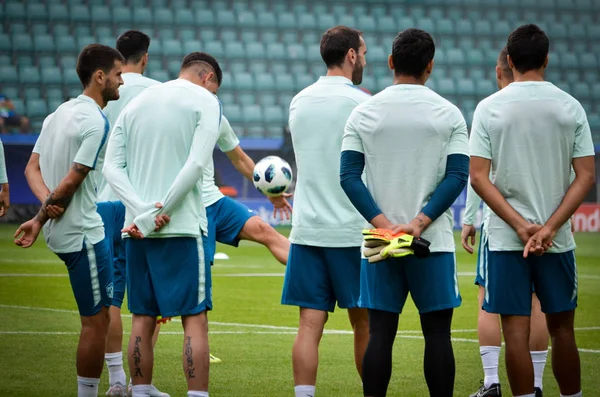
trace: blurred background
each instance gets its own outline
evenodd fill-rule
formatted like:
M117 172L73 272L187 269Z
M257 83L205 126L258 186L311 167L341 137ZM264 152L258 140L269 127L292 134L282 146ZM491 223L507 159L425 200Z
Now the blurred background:
M129 29L139 29L152 37L147 76L160 81L176 78L183 55L193 51L205 51L217 57L224 71L223 85L219 92L224 111L241 140L241 145L255 161L269 154L277 154L294 164L287 125L288 107L293 96L326 72L319 50L320 34L332 26L343 24L362 30L368 48L367 65L361 89L375 94L393 82L386 61L395 35L407 27L418 27L431 33L436 42L435 68L427 85L458 106L470 126L476 103L496 90L495 69L496 59L510 32L522 23L537 23L550 36L551 52L546 78L578 99L586 110L598 153L600 145L600 0L396 0L385 1L235 0L5 0L0 5L0 137L4 143L13 206L3 221L18 222L35 210L38 204L28 188L23 172L44 118L66 100L82 93L75 67L78 51L93 42L114 46L118 35ZM231 165L223 154L215 150L215 161L218 183L227 194L242 200L272 222L269 204ZM575 217L577 231L600 231L600 186L598 182ZM456 227L462 224L463 194L453 206ZM600 175L600 161L597 157L597 175Z

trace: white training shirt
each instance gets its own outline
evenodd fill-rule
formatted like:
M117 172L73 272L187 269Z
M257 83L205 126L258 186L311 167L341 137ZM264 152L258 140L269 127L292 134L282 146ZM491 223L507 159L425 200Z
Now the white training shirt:
M419 214L445 176L447 156L451 154L468 154L468 135L465 120L457 107L424 85L399 84L391 86L372 97L354 110L347 123L341 151L350 150L365 153L366 186L383 214L392 222L398 224L408 223ZM455 252L452 211L448 210L432 223L421 236L431 243L430 252Z
M216 185L214 175L214 162L211 157L211 161L205 169L203 178L202 191L204 206L208 207L223 198L224 196ZM241 143L234 132L225 116L222 116L217 145L221 151L225 153L233 150Z
M594 156L594 147L590 129L585 112L578 101L549 82L531 82L514 82L502 90L481 101L475 111L470 141L471 155L492 160L491 169L495 176L494 184L512 207L528 221L543 225L558 207L571 183L572 158ZM492 211L487 225L489 246L491 251L522 251L524 246L513 229ZM558 232L553 241L553 246L547 251L556 253L569 251L576 247L568 221Z
M43 181L50 191L54 191L62 180L69 172L74 162L95 169L101 169L109 127L108 121L97 103L89 96L81 95L76 98L60 105L55 112L47 117L33 151L39 154L39 162ZM49 220L43 228L48 247L55 253L68 253L82 251L85 236L92 245L100 242L104 237L103 221L96 211L96 184L97 180L96 171L91 171L73 196L64 214L56 220Z
M212 158L212 152L218 138L221 115L220 101L207 90L184 79L177 79L166 83L149 87L132 100L119 117L109 140L104 175L117 196L126 206L126 226L134 221L145 237L200 237L200 230L207 231L207 221L202 199L202 175ZM170 215L170 222L159 231L154 233L154 219L159 211L153 207L158 201L165 207L160 212Z
M129 102L147 88L161 83L157 81L146 77L138 73L123 73L122 77L124 84L119 87L119 99L115 101L110 101L104 109L104 112L109 121L111 130L113 129L119 115ZM98 202L109 201L114 201L118 200L116 196L106 182L102 172L98 172Z
M289 124L297 166L297 178L294 196L294 211L290 241L295 244L325 247L349 247L360 246L362 242L361 232L364 220L352 204L340 186L340 150L346 122L350 114L355 107L369 98L369 95L359 89L347 78L335 76L325 76L293 97L290 107Z

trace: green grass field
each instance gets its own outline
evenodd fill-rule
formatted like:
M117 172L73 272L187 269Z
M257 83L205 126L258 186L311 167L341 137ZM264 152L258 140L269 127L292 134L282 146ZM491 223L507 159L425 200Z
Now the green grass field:
M211 351L224 362L211 366L210 389L211 396L293 396L291 353L298 313L296 308L279 305L284 268L273 259L264 247L244 242L239 249L220 245L218 251L228 253L230 260L216 261L213 271L213 290L214 310L209 314ZM16 225L0 226L0 396L72 396L76 394L75 352L78 336L79 320L65 267L46 247L42 238L29 250L18 249L11 241ZM583 389L586 396L593 396L600 388L600 233L578 234L577 262L579 271L579 306L576 322L583 372ZM460 248L457 252L463 305L455 311L453 330L456 370L455 396L467 396L476 389L483 377L476 335L477 290L473 283L476 256L470 256ZM352 338L345 311L338 309L330 318L321 346L317 392L319 396L362 396L361 384L354 368L352 352ZM401 317L398 335L394 348L394 368L388 396L428 396L422 370L423 339L419 329L419 319L413 304L409 302ZM156 386L174 396L185 396L186 386L181 367L182 332L180 323L172 322L164 327L156 349L154 379ZM546 396L559 396L549 360L545 374L544 390ZM506 396L510 395L502 362L501 376ZM108 376L105 369L101 386L101 396L107 390ZM124 321L126 329L130 329L130 322L127 317Z

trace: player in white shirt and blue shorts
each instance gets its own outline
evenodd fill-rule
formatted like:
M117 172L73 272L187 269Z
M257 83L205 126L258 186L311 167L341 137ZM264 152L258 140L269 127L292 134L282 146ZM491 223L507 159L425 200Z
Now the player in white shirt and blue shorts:
M433 40L428 33L418 29L408 29L396 35L388 64L394 72L394 84L356 107L346 125L341 154L341 184L351 201L371 226L405 232L429 241L431 254L426 259L410 255L374 263L362 260L360 297L359 306L368 309L370 336L363 363L363 392L365 396L381 397L386 395L392 369L392 349L398 327L399 315L402 311L409 292L419 312L425 343L424 366L425 377L430 394L437 397L453 396L455 365L450 335L453 310L461 304L457 278L453 232L453 220L450 208L467 183L469 162L467 126L458 108L424 85L432 72L435 47ZM360 176L365 171L366 186Z
M282 292L282 304L300 307L300 323L292 354L296 397L309 397L315 394L318 360L318 347L329 312L333 312L336 305L347 310L354 332L354 353L357 370L362 373L362 359L368 338L368 327L366 310L358 308L360 281L360 254L362 218L345 195L339 184L339 156L345 124L349 115L355 107L370 97L353 84L361 84L367 48L360 32L345 26L337 26L323 33L320 47L321 55L327 67L327 74L295 96L290 105L289 125L297 164L297 181L295 190L294 213L290 238L291 245Z
M119 99L118 87L122 84L121 71L123 58L119 52L107 46L92 44L82 49L77 62L77 72L84 89L83 94L63 104L45 120L42 130L34 149L34 155L39 163L41 177L28 182L36 186L35 191L48 191L42 207L36 217L22 225L16 233L16 244L28 248L36 241L42 226L48 247L63 260L68 269L70 281L81 318L82 328L79 342L77 362L78 386L78 397L97 396L100 377L103 367L105 342L109 323L108 308L112 301L113 290L112 275L112 259L108 242L105 238L102 220L96 211L96 172L101 169L109 130L109 123L102 111L108 101Z
M500 314L506 347L506 366L513 396L534 397L534 372L528 344L533 287L541 304L552 341L553 369L562 396L581 397L580 362L574 334L574 315L577 304L577 276L574 250L576 246L569 220L595 182L594 147L585 111L578 101L549 82L544 81L544 72L548 62L549 39L537 25L523 25L510 34L507 44L509 64L516 80L505 88L480 102L475 111L470 141L471 165L471 185L492 211L486 224L487 240L483 247L487 260L486 292L483 308L487 312ZM490 170L496 176L493 184L489 178ZM576 174L571 184L571 164Z

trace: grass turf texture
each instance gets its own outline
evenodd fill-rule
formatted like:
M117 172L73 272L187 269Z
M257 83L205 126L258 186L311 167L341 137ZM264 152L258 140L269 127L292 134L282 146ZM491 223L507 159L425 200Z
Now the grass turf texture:
M213 269L213 297L215 310L209 314L211 351L224 362L211 366L210 393L214 396L293 396L291 350L298 319L298 308L279 305L284 268L273 259L264 247L243 241L239 249L220 245L217 251L229 254L230 260L217 261ZM29 250L18 249L11 241L16 225L0 226L0 352L0 395L21 396L71 396L76 394L75 354L79 328L79 320L64 264L46 248L42 238ZM579 275L579 306L576 317L577 339L581 353L583 389L587 396L600 389L600 309L600 233L577 234L577 260ZM463 305L455 311L453 323L454 348L456 359L455 396L466 396L476 390L483 376L476 335L477 289L473 284L476 257L456 248ZM330 318L321 344L317 391L320 396L362 396L360 381L354 367L352 340L345 310L338 309ZM388 396L421 396L428 395L422 369L423 342L416 310L410 299L400 320L399 333L394 348L394 368ZM182 331L180 322L172 322L162 328L155 354L154 384L172 396L185 396L186 386L181 367ZM552 374L550 357L544 376L544 391L546 396L557 396L559 392ZM500 364L501 379L506 395L510 395L502 355ZM103 395L108 387L108 374L105 367L98 395ZM131 325L129 318L125 318L125 350Z

